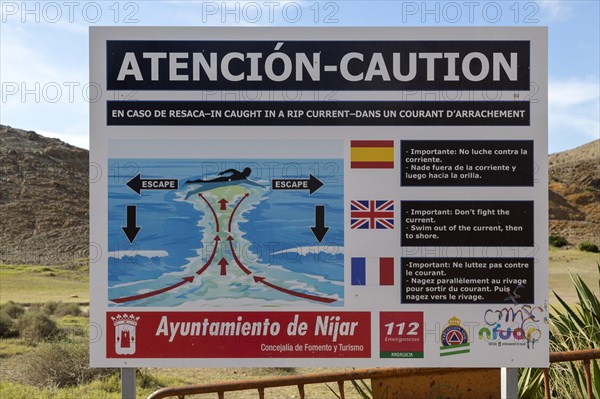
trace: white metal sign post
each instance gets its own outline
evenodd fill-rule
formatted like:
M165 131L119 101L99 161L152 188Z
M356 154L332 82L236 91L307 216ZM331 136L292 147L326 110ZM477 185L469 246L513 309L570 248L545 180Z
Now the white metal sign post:
M121 399L136 399L136 368L121 368Z
M91 104L91 160L102 172L91 186L91 242L97 257L91 266L92 320L103 328L103 339L91 345L92 366L110 367L353 366L452 367L544 367L548 366L547 251L547 31L542 28L110 28L91 29L91 78L101 98Z

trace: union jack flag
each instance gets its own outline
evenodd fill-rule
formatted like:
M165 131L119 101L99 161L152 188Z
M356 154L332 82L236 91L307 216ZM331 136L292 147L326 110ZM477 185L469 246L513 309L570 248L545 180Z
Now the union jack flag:
M394 229L394 200L351 200L351 229Z

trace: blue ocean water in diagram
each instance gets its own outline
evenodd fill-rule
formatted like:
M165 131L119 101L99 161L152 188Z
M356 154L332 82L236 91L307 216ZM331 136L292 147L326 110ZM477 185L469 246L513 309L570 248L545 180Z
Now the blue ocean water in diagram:
M304 305L342 306L344 298L343 163L342 159L251 159L219 160L157 159L110 159L109 164L108 207L108 297L110 306L217 308ZM140 194L126 184L136 179L154 181L155 189L140 189ZM159 188L156 182L162 179L178 180L178 189ZM273 180L285 180L287 189L273 189ZM306 189L309 179L311 184L318 181L316 190Z

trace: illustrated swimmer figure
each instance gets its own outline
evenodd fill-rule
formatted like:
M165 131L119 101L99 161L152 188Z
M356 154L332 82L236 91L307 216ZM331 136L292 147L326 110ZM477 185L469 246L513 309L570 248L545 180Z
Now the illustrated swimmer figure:
M219 173L217 178L206 180L203 179L191 180L186 181L186 184L201 183L208 183L229 182L243 180L248 180L248 177L251 173L251 169L247 167L241 172L235 169L228 169Z

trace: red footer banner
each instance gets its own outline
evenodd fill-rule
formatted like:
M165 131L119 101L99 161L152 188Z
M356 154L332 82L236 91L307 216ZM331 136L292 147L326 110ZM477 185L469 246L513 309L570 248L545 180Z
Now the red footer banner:
M107 358L371 358L371 321L369 312L137 312L106 312L107 332Z

